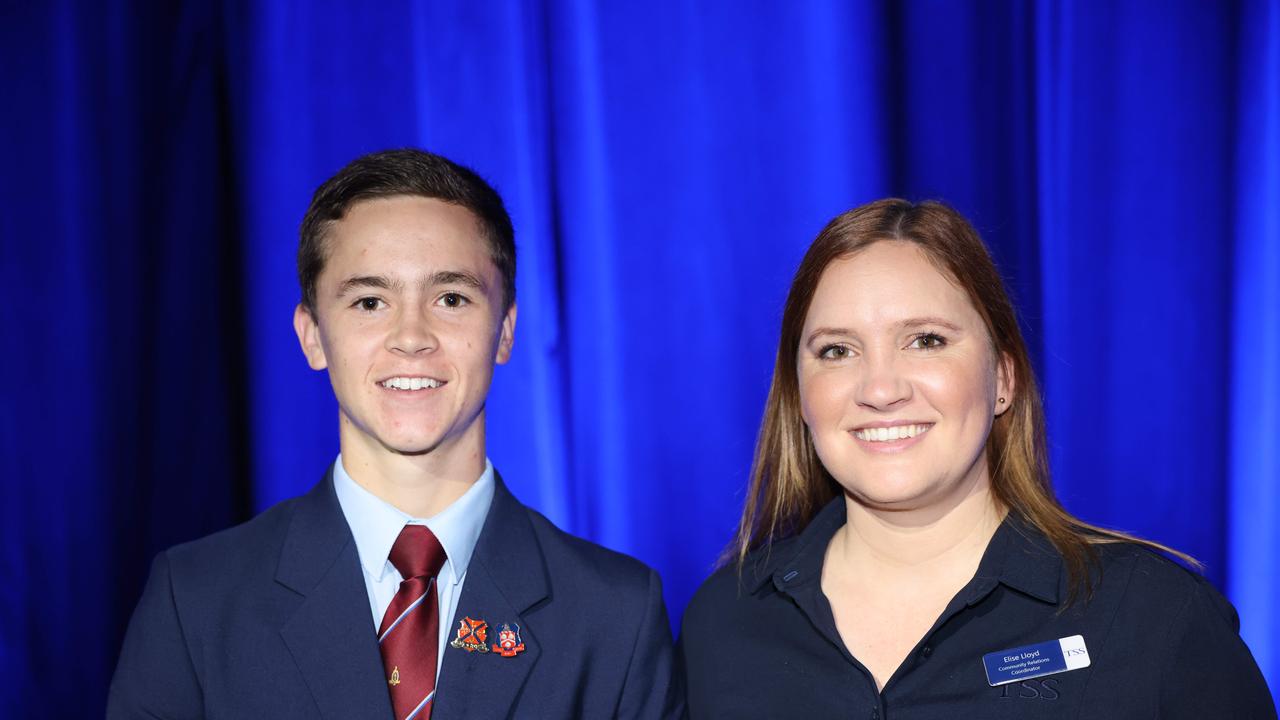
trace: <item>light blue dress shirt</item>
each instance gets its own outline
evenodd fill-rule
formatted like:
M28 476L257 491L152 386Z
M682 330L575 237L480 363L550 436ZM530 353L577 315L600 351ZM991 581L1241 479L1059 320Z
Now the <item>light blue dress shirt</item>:
M375 634L403 578L389 560L389 553L403 527L408 524L425 525L438 538L448 557L436 581L441 619L437 668L437 679L444 660L446 644L452 633L451 623L462 589L467 569L494 495L494 470L487 457L484 470L477 482L461 497L440 513L428 519L414 518L379 498L353 480L347 473L339 455L334 466L334 486L340 506L354 537L370 602Z

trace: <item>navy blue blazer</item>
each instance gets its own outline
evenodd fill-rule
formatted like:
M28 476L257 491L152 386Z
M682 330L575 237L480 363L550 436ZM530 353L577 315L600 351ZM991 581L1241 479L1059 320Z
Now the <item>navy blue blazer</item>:
M336 498L331 472L308 494L279 504L245 524L160 553L129 626L108 699L107 718L392 718L393 714L355 543ZM673 718L682 714L683 692L673 684L671 637L658 575L638 561L563 533L543 516L517 502L498 477L493 500L474 552L452 624L441 623L452 638L463 616L488 622L493 643L500 623L519 622L525 651L510 658L446 646L432 718Z

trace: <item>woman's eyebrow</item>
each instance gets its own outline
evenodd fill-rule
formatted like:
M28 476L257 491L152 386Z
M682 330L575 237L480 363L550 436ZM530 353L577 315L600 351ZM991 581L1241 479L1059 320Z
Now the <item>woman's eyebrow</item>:
M897 329L908 329L929 326L940 326L959 333L963 329L952 321L936 316L923 316L900 320L893 325ZM850 337L856 334L852 329L842 327L824 326L815 329L807 335L807 342L812 342L815 338L826 335Z
M905 329L914 328L925 326L941 326L950 330L958 332L963 329L956 324L943 318L934 316L926 316L906 319L897 323L897 327Z
M830 335L834 336L851 337L855 334L851 329L836 327L818 327L808 334L806 342L810 343L815 339L822 336Z

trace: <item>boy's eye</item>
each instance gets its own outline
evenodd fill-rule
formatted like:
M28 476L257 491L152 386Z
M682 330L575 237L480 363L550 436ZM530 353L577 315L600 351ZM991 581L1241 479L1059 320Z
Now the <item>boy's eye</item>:
M471 302L468 298L458 293L451 292L440 296L439 304L446 307L454 308L463 307Z
M354 306L361 310L370 312L375 311L381 308L384 302L380 299L375 297L364 297L356 300Z
M909 347L917 349L933 349L942 347L946 344L946 340L941 336L934 333L925 333L914 338Z

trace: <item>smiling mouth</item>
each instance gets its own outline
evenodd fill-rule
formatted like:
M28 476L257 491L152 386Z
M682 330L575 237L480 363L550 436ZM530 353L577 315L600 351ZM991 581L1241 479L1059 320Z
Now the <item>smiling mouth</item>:
M387 389L406 391L418 391L430 389L435 389L443 386L448 382L428 377L419 377L397 376L382 381L378 384Z
M855 429L852 433L855 438L867 442L889 442L917 437L928 431L933 426L932 422L927 424L917 424L899 425L888 427L879 427Z

